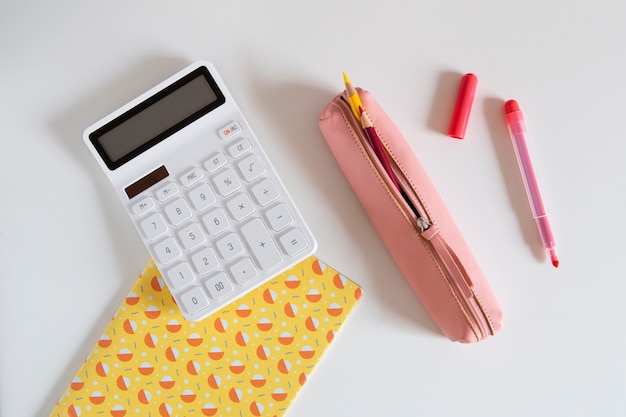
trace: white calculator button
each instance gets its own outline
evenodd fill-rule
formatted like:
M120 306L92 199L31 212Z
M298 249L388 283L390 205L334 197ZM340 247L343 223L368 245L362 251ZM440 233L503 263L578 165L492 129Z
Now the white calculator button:
M168 264L182 254L178 245L174 239L170 237L161 242L154 246L154 251L156 255L158 260L164 265Z
M147 239L153 240L164 233L169 229L160 213L155 213L141 221L140 226L144 233Z
M200 275L206 275L211 271L219 266L219 262L217 258L213 249L209 247L205 247L199 252L193 255L191 258L193 264Z
M213 179L214 184L219 193L223 196L229 195L241 187L241 184L237 176L237 175L233 169L226 169L226 170L216 175Z
M188 250L192 250L202 243L206 241L206 238L200 227L198 223L192 223L179 231L178 236L184 248Z
M180 177L180 183L186 188L190 186L199 180L204 176L199 168L193 168L186 173Z
M266 178L261 181L257 184L253 186L251 190L256 200L261 206L265 206L278 198L280 194L276 187L271 179Z
M230 268L230 272L233 277L238 284L242 285L254 279L259 275L250 258L244 258L236 263Z
M194 281L194 276L188 264L184 262L175 266L167 271L167 275L174 289L179 289L184 287Z
M207 307L209 305L209 301L207 297L200 287L196 287L181 295L180 299L184 309L188 314L192 315Z
M217 198L211 189L208 184L204 183L192 190L189 194L189 198L192 204L197 211L202 211L206 209L216 202Z
M242 175L247 182L251 182L265 173L265 168L259 157L256 155L250 155L238 163L239 169Z
M236 256L244 251L244 248L242 243L238 236L234 233L230 233L216 242L216 246L221 256L226 260L232 259Z
M280 237L279 240L286 253L291 256L295 255L308 247L307 241L302 232L299 228L293 228L285 234Z
M186 220L191 217L192 213L186 201L182 199L179 199L164 207L164 210L171 224L177 225L180 224Z
M223 139L229 139L233 137L242 132L242 128L239 122L235 121L234 121L221 128L218 132L219 136Z
M243 154L251 149L252 149L252 145L250 141L246 138L245 138L238 141L229 147L228 150L229 154L234 158L237 158Z
M227 163L227 159L225 155L222 153L220 153L215 155L205 162L204 165L205 169L209 172L213 172Z
M210 294L213 299L218 300L224 296L232 292L234 288L232 284L228 278L225 273L221 272L208 280L205 284Z
M280 263L283 259L276 245L273 241L267 229L263 223L258 217L245 225L241 229L241 233L251 250L259 266L264 270L268 270Z
M223 209L217 208L208 213L207 215L202 218L204 224L208 232L213 236L217 235L228 228L231 225Z
M269 223L271 228L276 231L280 230L284 228L294 222L294 218L289 209L286 205L282 203L274 207L273 207L266 212L266 217Z
M155 207L155 203L153 199L150 197L146 197L131 206L132 211L136 216L140 216L144 214L150 210Z
M250 199L247 194L240 193L232 199L227 202L226 205L231 215L235 220L240 221L250 215L254 213L255 210L254 205Z
M170 198L172 197L179 192L179 190L178 186L174 183L168 183L162 187L158 189L157 189L155 193L157 198L161 201L165 201Z

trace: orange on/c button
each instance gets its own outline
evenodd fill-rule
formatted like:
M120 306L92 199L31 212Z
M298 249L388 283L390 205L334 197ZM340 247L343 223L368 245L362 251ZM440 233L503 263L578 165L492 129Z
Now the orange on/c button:
M230 138L239 133L242 131L242 127L238 121L233 121L225 126L221 129L219 130L219 134L221 138L225 140Z

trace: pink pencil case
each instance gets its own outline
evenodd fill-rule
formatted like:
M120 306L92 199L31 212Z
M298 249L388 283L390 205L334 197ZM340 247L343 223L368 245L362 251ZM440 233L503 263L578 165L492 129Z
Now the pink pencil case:
M319 127L337 161L395 262L426 309L444 334L452 341L476 342L495 334L502 327L502 313L496 298L474 257L438 193L417 158L401 133L370 93L357 89L364 107L373 122L389 161L403 192L398 190L377 157L358 120L354 117L344 92L332 99L320 116Z

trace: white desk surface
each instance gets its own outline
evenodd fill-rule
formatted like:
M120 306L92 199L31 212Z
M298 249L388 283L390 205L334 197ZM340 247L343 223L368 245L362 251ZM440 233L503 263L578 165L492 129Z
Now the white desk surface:
M319 241L318 257L364 287L364 297L286 415L299 417L334 416L626 416L626 275L623 268L626 226L626 138L624 132L626 85L626 1L564 2L528 1L331 1L297 2L268 0L254 2L164 1L4 1L0 2L0 277L0 416L47 416L116 310L149 257L113 191L81 140L82 129L195 60L208 59L216 65L258 134ZM384 248L317 129L317 117L328 100L343 87L341 71L374 94L407 137L448 206L501 302L506 325L496 337L470 346L450 342L439 333ZM529 145L559 247L561 266L555 270L542 251L502 116L504 100L518 99L529 127ZM478 74L479 83L466 138L462 142L445 136L460 76L467 71Z

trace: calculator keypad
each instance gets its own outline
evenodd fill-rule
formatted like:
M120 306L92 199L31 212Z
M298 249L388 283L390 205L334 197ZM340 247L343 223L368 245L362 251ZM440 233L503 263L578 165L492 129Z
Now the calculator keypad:
M194 320L202 318L270 278L312 252L314 244L302 230L303 224L296 221L295 208L286 193L281 192L280 183L261 151L255 148L254 141L245 136L242 124L236 121L217 132L212 140L222 143L220 152L213 150L186 169L170 175L131 200L129 210L135 217L136 224L185 316Z

